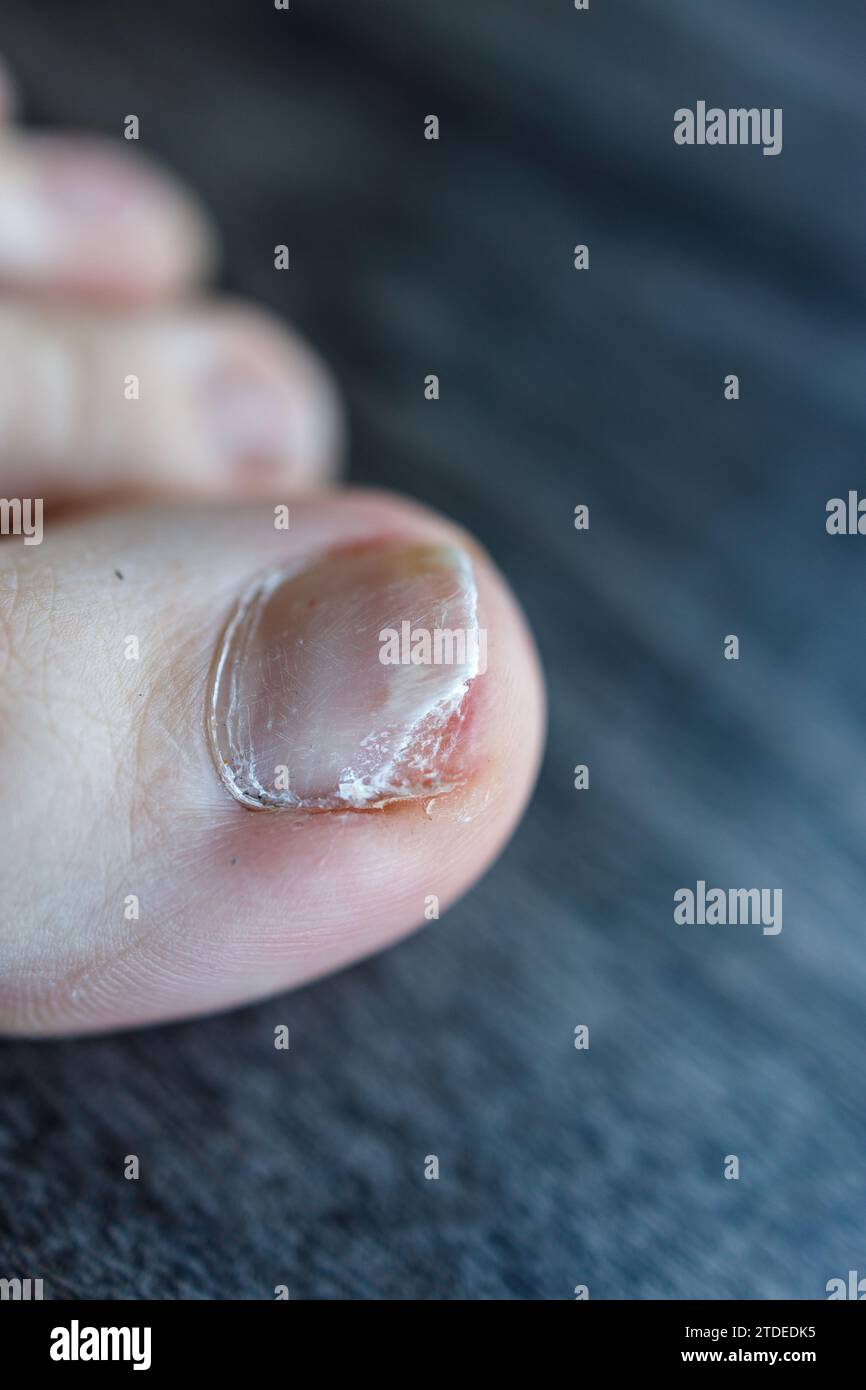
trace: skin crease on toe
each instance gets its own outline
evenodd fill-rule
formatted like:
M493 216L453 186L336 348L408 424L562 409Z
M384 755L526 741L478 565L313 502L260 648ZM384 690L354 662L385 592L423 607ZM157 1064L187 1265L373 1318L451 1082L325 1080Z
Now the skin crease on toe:
M301 984L384 947L424 920L435 897L440 915L430 929L448 930L445 908L478 879L501 849L525 806L536 773L543 732L543 697L537 659L523 619L499 573L472 539L437 515L394 496L352 491L291 503L289 531L277 530L270 507L161 509L105 514L48 530L38 561L17 548L10 644L21 649L4 673L7 709L26 709L27 669L38 671L56 718L44 729L0 729L7 789L26 781L63 791L11 816L0 788L0 813L12 829L2 853L11 868L4 920L27 926L0 930L0 1025L11 1031L69 1033L134 1026L228 1007ZM293 591L289 625L276 626L280 641L268 659L305 695L305 730L315 729L326 761L297 764L306 801L324 795L326 815L292 805L256 812L235 798L217 771L207 728L215 659L241 599L267 575L290 573L309 586L347 556L356 556L347 595L368 594L359 608L341 603L336 578L329 603L360 647L317 654L324 667L286 658L286 644L331 630L297 623L301 590ZM432 707L460 713L459 728L431 788L423 760L396 765L395 798L342 808L326 788L364 747L346 690L355 685L373 711L390 700L389 675L412 682L412 671L376 669L379 631L400 619L457 614L468 574L478 590L474 618L487 635L486 668L446 673L462 690L435 684L444 674L418 671ZM405 614L393 573L407 564L422 584ZM336 766L326 736L329 717L341 731ZM0 617L11 584L0 553ZM141 659L124 660L124 641L135 634ZM51 587L51 622L36 621ZM379 720L375 729L391 738L395 721ZM133 894L138 916L127 915Z

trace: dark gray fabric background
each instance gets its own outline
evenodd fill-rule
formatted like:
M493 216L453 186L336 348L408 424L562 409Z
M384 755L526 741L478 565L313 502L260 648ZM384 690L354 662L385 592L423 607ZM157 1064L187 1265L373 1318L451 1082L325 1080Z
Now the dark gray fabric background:
M227 1016L100 1040L0 1044L0 1274L42 1277L52 1298L267 1298L284 1282L294 1298L569 1298L585 1282L592 1298L822 1298L828 1278L866 1269L864 1071L866 769L865 540L824 534L826 499L864 487L866 12L853 0L594 0L587 15L562 0L294 0L288 16L259 4L4 3L1 46L21 74L30 117L120 132L124 114L140 115L143 141L187 176L216 212L226 240L226 287L268 302L299 325L336 367L350 404L353 479L405 489L473 527L507 573L537 632L550 688L551 733L537 797L505 857L461 905L408 942L327 982ZM784 152L675 147L672 111L697 101L784 108ZM784 931L675 926L672 893L700 877L720 886L783 888ZM572 270L573 244L591 244L591 273ZM292 272L274 274L272 247L290 244ZM423 401L423 376L441 375L442 401ZM591 790L572 790L574 763L591 765ZM575 503L591 505L591 531L574 533ZM428 111L443 122L438 145L421 138ZM723 401L722 379L740 374L742 400ZM273 1050L275 1024L291 1026L291 1052ZM122 1179L125 1154L141 1157L141 1181ZM721 659L728 632L741 638L740 662ZM591 1027L590 1051L573 1050L575 1024ZM740 1156L740 1181L722 1179L726 1154ZM428 1153L440 1156L441 1180L423 1180Z

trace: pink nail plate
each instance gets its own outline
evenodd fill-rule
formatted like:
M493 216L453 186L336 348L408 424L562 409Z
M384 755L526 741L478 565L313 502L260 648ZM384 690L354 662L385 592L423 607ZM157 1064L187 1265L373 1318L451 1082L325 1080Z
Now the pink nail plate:
M487 668L486 631L478 627L476 582L470 557L452 545L388 541L336 550L258 578L241 597L221 639L212 674L208 705L209 742L222 780L231 794L248 807L318 811L377 809L393 801L433 797L451 791L465 779L461 742L465 735L472 686Z

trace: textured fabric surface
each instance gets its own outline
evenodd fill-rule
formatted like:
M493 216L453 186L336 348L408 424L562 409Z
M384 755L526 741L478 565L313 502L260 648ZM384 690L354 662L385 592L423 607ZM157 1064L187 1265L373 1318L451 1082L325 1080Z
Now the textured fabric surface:
M0 1043L0 1274L43 1277L47 1297L268 1298L284 1283L294 1298L569 1298L580 1283L595 1297L823 1298L827 1279L866 1268L864 1070L865 539L827 536L824 505L864 479L864 12L860 4L803 0L617 0L578 14L568 0L294 0L288 15L242 4L6 4L3 42L33 118L120 132L125 113L140 115L143 141L185 174L216 212L226 238L225 285L268 302L297 323L337 369L351 406L353 479L404 489L474 529L507 574L535 626L549 683L551 732L537 797L504 858L457 908L390 952L307 989L218 1018L98 1040ZM694 102L784 108L784 152L674 146L673 111ZM675 925L672 894L701 878L711 885L783 888L784 930ZM274 274L272 246L291 244L291 274ZM590 244L590 272L572 269L574 244ZM441 401L422 399L426 373L441 375ZM423 140L424 114L440 115L441 141ZM723 400L726 373L740 374L741 400ZM590 765L590 790L572 789L575 763ZM590 531L574 531L573 507L590 505ZM141 1180L123 1180L123 1157L140 1156ZM273 1028L290 1026L291 1051L274 1051ZM740 636L740 661L722 659L727 633ZM425 1155L439 1156L440 1181L423 1179ZM725 1155L740 1157L740 1181L724 1180ZM573 1048L576 1025L590 1027L590 1049Z

